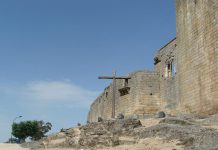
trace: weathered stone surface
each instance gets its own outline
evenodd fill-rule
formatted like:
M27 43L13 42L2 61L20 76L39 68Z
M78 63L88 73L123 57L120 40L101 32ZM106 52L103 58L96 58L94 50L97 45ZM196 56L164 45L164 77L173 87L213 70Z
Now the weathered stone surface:
M191 122L184 120L176 118L165 118L167 119L163 119L158 123L163 123L172 124L185 125L193 125Z
M176 0L176 4L177 44L177 64L178 72L177 76L178 80L178 99L180 103L180 111L186 112L206 114L213 114L218 112L218 49L218 44L217 46L218 38L218 17L217 13L218 7L218 0Z
M188 149L197 150L214 149L218 149L218 142L217 144L218 136L218 131L214 129L203 128L197 125L190 125L186 126L178 124L173 124L161 123L161 124L147 128L137 128L135 131L134 135L137 136L142 139L150 137L162 137L166 139L167 140L178 139L182 142L180 144L185 146L185 149L190 150Z
M135 119L109 120L101 122L87 124L87 125L75 128L65 129L61 132L50 136L46 139L43 140L47 142L48 148L55 148L60 149L66 147L76 149L86 149L88 150L105 149L116 146L125 144L126 145L131 145L140 143L141 140L156 138L160 138L167 142L175 140L187 150L191 150L218 149L218 116L214 116L202 119L199 119L199 117L189 116L184 116L182 117L178 116L176 117L167 117L161 120L158 124L154 124L150 126L142 126L139 120ZM24 144L22 145L26 147L30 147L33 149L37 149L42 148L42 141L37 142L33 142ZM213 128L217 126L217 129Z
M130 74L129 77L131 77L128 82L128 87L130 87L130 89L129 94L124 95L120 96L119 89L120 89L124 87L125 80L117 80L116 82L117 88L116 92L115 115L116 116L120 113L121 113L127 118L131 117L134 114L138 114L142 115L147 112L152 113L159 111L160 105L159 91L159 87L158 83L159 77L158 73L152 71L148 71L142 70L144 71L138 71ZM91 122L96 122L98 121L98 117L102 117L104 119L109 119L111 118L112 110L112 103L113 89L111 84L110 86L106 88L102 94L92 103L88 117L88 121Z
M135 119L124 119L120 120L105 120L101 122L90 123L86 125L82 126L78 128L73 128L65 130L62 131L63 134L64 132L67 138L66 139L65 146L80 148L91 148L108 147L118 145L121 143L131 143L134 141L122 140L120 142L119 137L121 135L125 135L133 130L138 127L141 127L141 124L139 120Z

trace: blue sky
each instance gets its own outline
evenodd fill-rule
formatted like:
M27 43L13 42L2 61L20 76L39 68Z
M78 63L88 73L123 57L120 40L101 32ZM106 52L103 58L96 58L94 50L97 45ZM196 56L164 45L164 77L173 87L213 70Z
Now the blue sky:
M10 136L10 126L14 117L21 115L24 116L17 121L34 119L48 121L53 124L53 132L59 131L60 129L75 126L78 122L85 123L90 104L103 90L110 82L105 80L98 80L96 76L103 75L111 75L113 70L117 70L118 75L124 75L137 70L153 68L153 56L158 49L175 37L176 33L175 24L175 17L174 0L66 0L9 0L5 1L0 1L0 98L1 102L0 109L0 142L7 140Z

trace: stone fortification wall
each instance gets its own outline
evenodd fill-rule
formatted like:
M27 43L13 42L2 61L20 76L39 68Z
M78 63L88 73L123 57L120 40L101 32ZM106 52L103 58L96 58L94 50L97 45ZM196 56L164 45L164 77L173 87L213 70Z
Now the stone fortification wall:
M128 81L128 85L125 84L125 80L117 80L118 88L116 92L116 114L122 113L126 116L130 116L135 114L140 115L147 113L152 113L161 110L171 113L196 113L213 114L218 112L218 11L218 0L176 0L176 8L177 38L172 40L158 51L154 59L155 61L155 72L147 71L140 71L130 74L131 79ZM97 121L97 117L101 117L107 119L111 118L112 104L112 86L110 85L94 102L91 107L88 118L89 121ZM130 89L129 90L126 95L126 89Z
M127 118L135 114L138 115L142 115L145 113L150 113L158 111L160 108L161 102L159 98L159 74L155 72L147 71L138 71L128 75L132 78L127 81L123 79L116 80L117 89L116 92L116 99L115 116L119 114L120 113L124 114ZM109 85L104 91L93 103L91 106L90 111L88 117L88 121L92 122L97 121L98 117L103 117L101 118L107 119L111 118L112 110L112 100L113 92L112 85Z
M218 40L218 0L176 0L177 33L177 74L179 85L179 95L178 95L181 105L180 109L186 112L203 113L210 114L218 112Z
M176 69L177 71L176 56L176 38L175 38L172 40L158 51L154 59L155 61L155 70L159 75L160 93L160 97L162 101L162 109L166 111L167 109L171 110L176 108L178 104L178 92L177 94L178 87L178 83Z

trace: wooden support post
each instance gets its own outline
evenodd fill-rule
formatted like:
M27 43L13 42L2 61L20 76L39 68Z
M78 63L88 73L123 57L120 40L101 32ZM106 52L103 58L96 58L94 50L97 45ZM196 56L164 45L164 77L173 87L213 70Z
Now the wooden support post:
M112 118L115 118L115 106L116 92L116 71L114 71L113 76L113 93L112 106Z
M110 76L102 76L97 78L100 79L112 79L113 81L112 85L113 89L112 92L113 90L112 101L112 111L111 118L115 118L115 114L116 100L116 80L119 79L132 79L129 77L116 77L116 72L115 70L112 77Z

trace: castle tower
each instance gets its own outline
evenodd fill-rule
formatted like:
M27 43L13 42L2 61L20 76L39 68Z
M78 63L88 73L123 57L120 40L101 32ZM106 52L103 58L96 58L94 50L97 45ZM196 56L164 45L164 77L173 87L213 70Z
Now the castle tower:
M177 70L179 94L179 100L182 111L183 109L185 112L202 113L209 114L218 113L218 11L218 0L176 0L177 34Z

